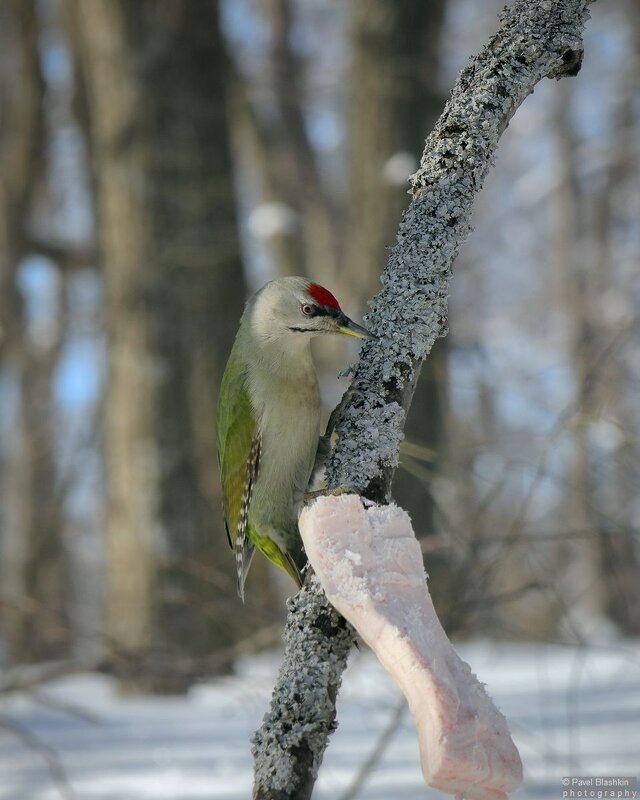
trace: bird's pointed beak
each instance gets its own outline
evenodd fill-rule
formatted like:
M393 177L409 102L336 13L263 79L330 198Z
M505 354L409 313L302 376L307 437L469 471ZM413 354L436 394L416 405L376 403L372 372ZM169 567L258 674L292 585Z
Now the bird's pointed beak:
M379 338L365 328L354 322L341 312L336 320L337 324L337 330L339 333L355 337L361 339L375 339Z

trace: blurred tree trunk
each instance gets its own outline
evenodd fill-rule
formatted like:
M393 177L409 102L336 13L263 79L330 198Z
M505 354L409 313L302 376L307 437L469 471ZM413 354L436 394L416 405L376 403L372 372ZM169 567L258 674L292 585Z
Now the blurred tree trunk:
M315 154L307 133L303 112L302 87L303 68L291 45L291 33L293 21L292 0L265 0L271 29L270 74L276 109L276 123L271 139L271 151L279 160L284 190L289 202L299 215L304 249L304 264L299 267L295 274L306 274L315 280L333 284L338 275L340 236L335 214L323 185Z
M575 409L571 423L574 442L573 462L569 470L566 517L568 530L588 532L587 537L568 540L565 553L566 571L561 591L566 614L573 629L581 636L590 636L592 626L602 622L604 609L604 589L599 563L598 522L594 512L593 500L595 492L589 438L589 426L597 416L597 399L595 389L602 364L598 356L602 343L597 326L594 302L594 273L592 264L581 256L580 241L588 239L589 233L585 228L585 192L579 181L576 159L579 145L570 118L572 88L560 83L557 88L557 112L555 133L558 152L557 162L561 170L552 218L554 224L552 255L557 263L557 270L564 280L562 292L566 316L570 326L570 356L574 371L575 390L574 403Z
M291 42L294 6L291 0L261 0L260 7L270 31L270 43L265 71L266 91L251 92L251 87L238 85L238 101L236 105L235 123L245 148L242 157L253 167L252 182L258 186L258 204L262 211L271 215L272 228L261 235L273 257L275 270L280 275L306 275L315 280L334 286L339 279L339 257L342 233L335 207L323 182L316 155L308 135L304 115L304 65L295 52Z
M611 272L611 266L616 264L615 235L620 224L618 207L628 205L623 192L628 182L637 187L638 175L636 152L638 137L638 118L634 105L640 74L640 10L635 3L624 8L631 33L631 51L625 61L625 70L618 80L618 94L612 114L611 138L608 150L608 162L600 180L591 192L586 213L588 229L585 255L592 272L591 301L591 318L595 327L601 351L613 342L612 357L601 358L594 388L601 416L619 435L611 453L613 464L606 481L600 480L597 507L609 513L596 515L604 609L625 635L638 635L640 631L640 557L633 532L633 517L628 511L635 501L637 490L636 480L630 476L638 462L633 431L633 412L625 401L630 377L626 368L623 350L625 341L620 335L631 323L623 308L620 316L620 297L616 293L616 283L624 280ZM617 519L620 530L612 530L610 519Z
M635 123L632 99L637 88L638 52L626 61L626 72L620 77L607 162L596 183L580 175L579 155L582 144L577 137L571 117L571 95L566 85L557 86L557 143L562 173L553 218L556 224L555 253L564 280L564 312L571 325L571 358L575 371L576 394L573 427L575 453L570 478L568 514L569 529L588 533L567 545L566 602L576 629L588 636L607 615L625 634L638 634L639 580L640 568L628 511L637 490L628 488L628 472L622 467L628 454L623 433L634 428L624 404L626 376L621 348L626 321L616 314L616 276L611 270L616 263L615 232L620 223L615 210L619 191L632 170L635 141ZM610 445L611 468L604 470L599 466L593 439L599 428L619 438ZM637 12L630 8L632 31L635 14L636 50L640 41Z
M6 423L8 436L3 451L1 580L3 637L14 662L59 656L68 642L63 611L62 549L59 500L56 496L54 442L53 374L61 341L60 320L56 328L36 331L30 321L19 282L19 267L29 252L27 229L33 197L44 171L44 86L39 64L38 43L39 29L35 2L11 0L0 7L0 40L3 116L0 134L0 350L4 389L14 387L13 418Z
M306 275L305 251L299 212L290 202L281 179L279 159L275 156L276 138L261 120L252 102L248 85L238 74L233 82L233 99L231 105L231 128L233 132L234 159L242 171L251 176L249 184L256 191L253 223L250 222L251 233L264 244L273 262L274 271L281 276ZM268 226L264 224L265 211L267 215Z
M181 680L169 655L200 657L230 643L238 635L231 612L236 609L234 570L222 525L214 442L214 414L217 388L243 305L245 287L240 259L226 119L225 60L219 34L216 3L211 0L127 2L122 0L76 0L89 111L106 300L109 370L104 427L107 488L106 528L108 561L107 615L109 640L118 651L141 658L156 670L155 688L180 688Z
M429 131L444 106L444 99L438 87L439 47L446 0L426 3L422 0L350 0L352 56L349 110L349 157L350 173L349 228L343 280L349 284L346 293L363 302L379 291L379 279L387 259L387 248L393 243L398 224L407 201L408 176L417 167L424 143L425 131ZM430 471L435 474L437 467L437 455L444 437L447 376L447 349L444 341L439 339L422 368L405 431L409 441L419 443L431 456ZM413 517L418 535L427 535L434 532L434 511L429 484L405 471L398 471L394 483L394 497Z

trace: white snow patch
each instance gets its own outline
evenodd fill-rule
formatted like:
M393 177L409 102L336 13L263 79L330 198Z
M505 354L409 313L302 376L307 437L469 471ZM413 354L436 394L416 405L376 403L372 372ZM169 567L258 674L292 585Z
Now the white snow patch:
M185 697L120 698L111 680L100 675L79 675L46 685L46 693L96 713L97 725L38 704L27 696L4 696L0 710L58 752L79 800L166 800L169 796L183 800L245 800L251 793L252 773L249 738L265 713L282 654L276 652L240 660L238 675L198 686ZM525 783L513 796L517 800L561 797L563 775L635 775L638 767L637 733L640 728L640 641L621 640L604 646L578 647L553 645L480 642L455 645L461 656L470 663L507 718L524 763ZM353 652L338 700L338 729L329 744L314 795L317 800L337 800L346 789L384 730L400 696L391 679L368 651ZM419 765L415 728L407 714L361 793L368 800L439 800L443 793L425 788ZM40 757L6 729L0 729L0 800L61 800Z

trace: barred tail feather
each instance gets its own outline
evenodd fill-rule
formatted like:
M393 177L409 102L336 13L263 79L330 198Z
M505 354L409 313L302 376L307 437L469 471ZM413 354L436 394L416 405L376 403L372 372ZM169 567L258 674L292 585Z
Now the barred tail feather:
M238 594L244 604L244 591L245 583L255 549L254 545L246 535L244 536L238 536L235 543L235 551L237 578L237 586Z
M253 441L247 465L247 474L240 509L239 523L235 543L235 549L238 590L239 597L244 603L244 585L255 547L248 533L249 521L248 522L249 511L255 480L258 473L261 450L261 440L257 436Z

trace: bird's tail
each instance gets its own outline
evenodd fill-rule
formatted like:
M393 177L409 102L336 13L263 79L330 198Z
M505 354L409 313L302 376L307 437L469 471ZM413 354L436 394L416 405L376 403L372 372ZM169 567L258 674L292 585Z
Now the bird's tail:
M237 576L237 588L239 596L244 603L244 588L246 579L255 549L255 546L248 536L237 536L235 544L235 552Z
M250 535L246 539L251 542L251 550L248 559L239 551L238 540L236 540L236 559L238 570L238 589L241 598L243 596L242 587L244 583L244 576L247 572L254 545L273 563L284 570L293 580L299 589L302 585L302 571L306 563L306 557L301 546L297 549L294 545L292 553L279 547L273 539L268 536L260 536L255 528L251 528ZM244 562L244 570L240 568Z

